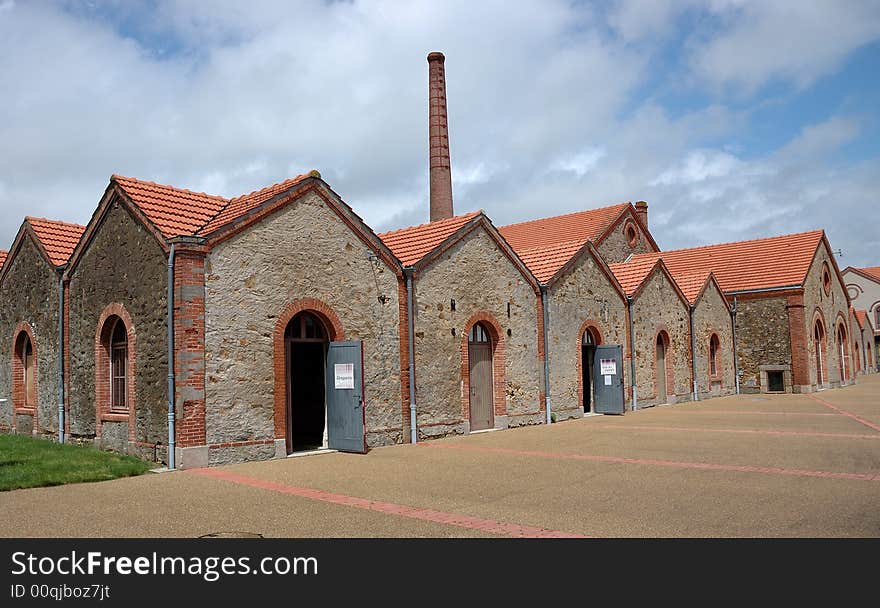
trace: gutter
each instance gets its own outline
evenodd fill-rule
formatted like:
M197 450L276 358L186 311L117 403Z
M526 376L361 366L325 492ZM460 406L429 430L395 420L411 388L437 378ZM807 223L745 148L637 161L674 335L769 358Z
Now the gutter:
M408 341L409 371L410 428L411 438L411 443L416 445L418 438L417 431L416 408L415 375L414 346L413 291L413 269L410 267L403 270L406 277L407 303Z
M549 321L547 290L545 285L540 286L542 303L543 323L543 333L544 371L545 404L546 418L546 424L551 424L551 405L549 375L549 358L548 343Z
M794 289L803 289L803 284L794 284L792 285L746 290L742 290L725 292L725 295L738 295L745 294L762 293L778 291L786 291Z
M697 373L695 345L694 324L694 305L689 303L689 315L690 337L690 342L692 365L692 382L693 392L692 397L693 401L698 401Z
M636 380L635 357L634 330L634 325L632 309L633 303L633 298L627 295L628 319L628 336L631 353L630 360L631 382L632 393L631 404L631 411L637 411L637 385Z
M736 318L737 314L737 298L734 294L733 304L731 311L732 332L733 344L733 354L734 362L735 380L736 394L740 394L740 379L738 363L737 348Z
M64 358L65 354L64 343L64 288L63 273L59 273L58 290L58 300L59 304L58 315L58 420L58 442L62 445L65 441L65 401L64 378Z
M174 282L175 244L171 242L168 260L167 291L167 350L168 372L167 379L168 405L167 417L168 421L168 470L175 470L175 386L174 363Z

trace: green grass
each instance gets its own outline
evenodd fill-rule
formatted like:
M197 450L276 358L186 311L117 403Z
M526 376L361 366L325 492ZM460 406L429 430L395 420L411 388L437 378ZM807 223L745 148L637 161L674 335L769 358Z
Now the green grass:
M83 482L101 481L142 474L159 465L130 456L103 451L88 446L69 444L61 445L52 441L20 435L0 434L0 491Z

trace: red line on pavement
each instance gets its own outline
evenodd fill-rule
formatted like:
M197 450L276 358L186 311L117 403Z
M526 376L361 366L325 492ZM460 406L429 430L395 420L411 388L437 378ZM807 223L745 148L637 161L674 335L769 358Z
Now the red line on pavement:
M338 494L316 489L289 485L242 475L223 470L202 468L189 470L188 472L252 487L306 498L323 502L347 506L393 515L514 537L533 538L588 538L577 534L523 525L507 523L460 514L450 513Z
M521 450L455 445L442 445L431 442L415 444L423 447L460 450L511 455L527 456L614 463L658 466L691 469L712 470L796 476L817 477L871 481L880 481L880 474L867 474L789 469L774 467L765 467L693 462L684 462L596 455L575 454L552 452Z
M700 409L687 409L662 408L654 410L671 413L684 413L691 414L695 413L706 414L741 415L761 415L804 416L815 416L824 417L837 416L837 413L827 412L796 412L774 411L754 411L722 410Z
M880 435L840 433L834 433L799 431L790 431L767 429L718 429L699 427L678 427L643 425L602 424L600 428L629 429L646 430L698 432L723 433L758 434L780 436L799 436L822 437L850 438L867 439L880 439Z
M808 393L808 397L832 409L845 416L849 417L874 430L880 432L880 426L873 423L862 418L857 415L842 409L825 400Z

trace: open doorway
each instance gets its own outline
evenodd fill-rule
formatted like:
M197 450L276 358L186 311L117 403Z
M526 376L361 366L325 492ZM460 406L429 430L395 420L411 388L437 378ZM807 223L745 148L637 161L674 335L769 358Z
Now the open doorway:
M667 360L669 340L668 335L662 331L657 335L656 348L656 378L655 378L657 398L658 403L663 404L668 402L667 369Z
M287 453L317 449L326 445L326 418L325 373L327 346L329 342L328 333L324 325L318 317L308 312L299 312L288 324L285 331L287 402Z
M817 387L821 389L825 382L824 372L825 338L825 332L821 321L817 318L814 328L814 344L816 368Z
M596 347L601 344L601 339L594 328L588 327L583 332L581 343L581 364L583 395L583 409L585 414L593 412L595 403L593 382L595 353Z

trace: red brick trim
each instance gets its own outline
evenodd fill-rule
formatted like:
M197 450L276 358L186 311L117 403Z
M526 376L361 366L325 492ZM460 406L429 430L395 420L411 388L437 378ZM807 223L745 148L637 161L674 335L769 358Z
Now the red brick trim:
M851 380L852 376L851 368L852 354L849 350L849 335L846 319L842 312L838 312L835 321L835 326L834 345L838 360L839 376L841 383ZM839 351L841 332L844 346L843 359L841 360L841 355Z
M820 344L821 371L822 383L820 384L817 377L815 383L818 386L829 383L828 371L827 348L828 334L827 327L822 310L817 307L813 314L810 326L809 341L814 347L811 354L811 362L810 369L815 372L819 369L816 363L815 340L815 329L818 321L822 331L822 340ZM811 381L806 384L814 384Z
M724 364L722 344L720 337L716 331L710 330L708 335L707 346L707 368L706 372L708 379L707 391L711 391L712 386L712 382L716 381L720 382L720 387L724 389L724 378L723 372ZM716 358L716 372L713 376L711 372L711 345L713 336L718 342L718 348Z
M174 269L174 293L167 296L173 298L174 317L173 321L174 337L174 358L168 364L173 366L175 377L175 440L177 448L205 445L206 438L205 367L204 363L205 345L205 299L204 295L205 269L205 259L203 251L175 245L176 249Z
M97 322L95 341L95 396L96 418L96 438L102 437L103 421L121 422L128 421L129 441L135 442L136 381L137 340L135 327L130 315L121 303L111 303L101 313ZM122 320L127 331L127 354L128 358L127 381L127 390L128 412L114 412L110 410L110 359L109 346L111 325L109 321L115 316Z
M23 354L19 343L22 335L26 335L30 341L33 353L34 365L34 382L35 392L39 401L39 381L38 348L31 325L25 321L21 321L16 326L13 333L11 364L12 382L12 427L17 429L16 418L17 414L29 415L33 417L33 432L39 432L38 419L38 403L31 406L26 406L26 388L24 384L24 365Z
M797 386L806 386L811 384L810 376L812 368L810 362L810 345L812 341L812 334L814 323L807 327L803 291L787 296L786 308L788 314L790 341L792 385Z
M409 430L411 423L409 382L415 382L415 366L410 364L409 357L409 325L407 301L406 278L398 278L399 346L400 376L401 392L402 436L405 443L411 442L411 435Z
M593 336L596 345L602 345L604 341L600 327L598 322L589 318L581 324L577 335L576 354L576 370L578 382L578 405L581 410L584 402L583 369L582 352L582 341L584 333L589 329Z
M505 377L506 361L506 341L502 326L492 314L486 311L480 311L471 316L464 326L461 338L461 346L462 416L463 420L470 420L470 390L469 367L468 335L472 327L480 321L489 331L492 346L493 364L493 408L495 416L506 416L506 381Z
M287 424L287 368L284 336L288 324L297 313L307 311L319 317L324 324L330 341L341 341L345 339L345 333L341 322L336 314L330 306L316 298L301 298L287 304L277 318L273 334L274 353L273 357L274 375L274 430L276 439L285 439Z

